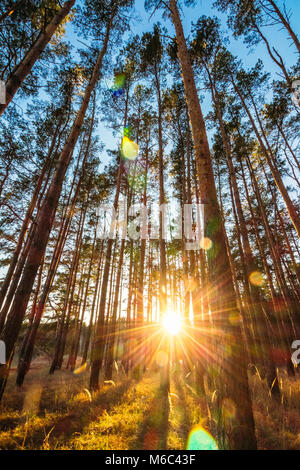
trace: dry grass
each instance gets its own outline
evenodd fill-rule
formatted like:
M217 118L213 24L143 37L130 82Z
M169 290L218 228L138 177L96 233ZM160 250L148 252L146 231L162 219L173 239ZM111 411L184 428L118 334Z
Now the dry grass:
M281 371L280 376L280 386L282 395L281 404L274 402L271 398L266 384L260 380L258 376L251 377L251 385L253 400L253 405L257 437L260 449L269 450L278 450L282 449L291 450L296 450L300 449L300 378L298 373L294 378L287 377L285 371Z
M18 390L15 385L15 373L11 373L0 411L0 449L102 449L123 450L130 449L185 449L189 432L196 425L203 424L213 435L216 429L212 411L214 398L213 391L207 392L207 398L199 398L193 387L192 379L183 379L178 375L173 375L170 394L163 393L159 386L159 374L154 372L148 373L139 381L128 379L122 373L113 377L113 382L102 385L100 391L91 395L87 389L89 370L76 375L64 370L49 376L47 367L42 362L30 372L23 387ZM300 449L300 381L297 377L292 379L282 373L280 383L282 390L282 405L276 404L270 397L265 383L257 376L250 377L258 442L260 449Z

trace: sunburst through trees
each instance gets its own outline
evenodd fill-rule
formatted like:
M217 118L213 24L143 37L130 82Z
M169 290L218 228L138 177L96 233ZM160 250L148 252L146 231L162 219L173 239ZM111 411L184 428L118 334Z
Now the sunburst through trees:
M3 0L0 7L0 244L0 397L4 418L0 417L0 448L63 449L183 449L194 450L299 448L300 411L297 407L300 353L300 284L299 41L292 11L300 12L294 0L228 0L195 1L71 0Z

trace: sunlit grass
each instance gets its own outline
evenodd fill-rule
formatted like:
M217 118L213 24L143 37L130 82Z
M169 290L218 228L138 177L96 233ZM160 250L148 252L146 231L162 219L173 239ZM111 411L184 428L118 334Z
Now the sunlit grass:
M87 388L89 374L88 369L78 376L66 371L58 371L52 376L48 376L48 368L34 370L29 373L24 386L20 390L16 390L14 385L15 373L11 374L5 396L5 405L1 406L0 429L0 449L109 449L113 450L148 449L185 449L190 431L194 428L201 426L213 436L217 434L214 410L217 394L205 380L205 396L200 397L196 392L194 383L193 372L185 375L178 365L171 368L171 386L169 395L160 389L160 376L158 366L154 364L152 369L147 371L138 381L127 377L121 372L115 374L111 383L102 385L99 392L90 394ZM259 449L300 449L300 384L296 378L289 378L284 371L280 372L280 381L283 399L281 407L270 399L266 382L261 380L257 375L249 377L252 393L258 443Z

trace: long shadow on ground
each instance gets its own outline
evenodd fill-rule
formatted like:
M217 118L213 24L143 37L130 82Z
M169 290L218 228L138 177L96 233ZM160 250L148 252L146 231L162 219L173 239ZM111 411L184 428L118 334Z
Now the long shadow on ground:
M41 417L28 432L24 429L24 435L26 435L26 442L30 442L30 447L37 449L43 446L46 436L48 436L48 444L52 447L53 442L59 440L60 444L65 444L75 432L79 433L93 421L100 417L105 410L109 411L112 407L122 401L124 395L133 383L132 379L128 379L116 386L112 386L104 391L100 391L92 396L92 402L88 398L84 401L64 404L58 416L45 423L43 419L44 411L45 397L52 392L52 387L50 391L46 384L40 396L42 404L40 410L35 416ZM25 424L27 420L26 416L20 415L19 420L11 420L11 423L6 423L14 426ZM12 449L20 446L17 438L12 445ZM52 410L50 406L47 411L51 412L59 410ZM28 447L24 441L24 448ZM5 425L6 429L10 426Z
M174 373L174 385L176 393L178 397L178 402L176 406L178 409L180 416L180 433L183 437L184 442L187 443L188 436L192 426L192 419L189 406L186 400L186 394L182 380Z
M158 389L155 396L145 414L145 418L142 423L136 444L133 448L139 450L162 450L166 449L168 432L169 426L168 422L169 418L169 409L168 390Z
M124 395L133 383L133 381L128 379L124 382L101 393L94 395L91 403L86 403L80 404L70 413L59 420L54 424L54 428L51 434L50 442L55 438L59 438L60 444L67 441L74 433L81 433L87 425L100 417L104 411L109 411L114 406L122 401Z

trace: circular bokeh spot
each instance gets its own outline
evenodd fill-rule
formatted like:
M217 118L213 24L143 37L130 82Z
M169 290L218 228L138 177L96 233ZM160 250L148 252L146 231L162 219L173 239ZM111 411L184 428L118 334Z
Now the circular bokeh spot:
M130 160L134 160L137 158L139 150L139 146L133 141L128 138L129 137L124 136L122 142L121 147L121 151L123 158Z
M225 420L230 421L234 420L237 411L236 406L232 399L228 398L224 398L222 402L222 409Z
M156 362L159 367L165 367L168 361L168 354L164 351L158 351L156 355Z
M208 431L201 427L197 427L191 431L188 438L187 449L188 450L218 450L218 447L215 440L214 439Z
M206 237L203 237L200 242L200 248L202 248L202 249L207 251L207 250L211 249L211 248L213 244L213 243L210 238Z
M260 287L263 286L264 282L264 277L262 273L258 271L254 271L250 274L249 279L249 280L252 285Z

